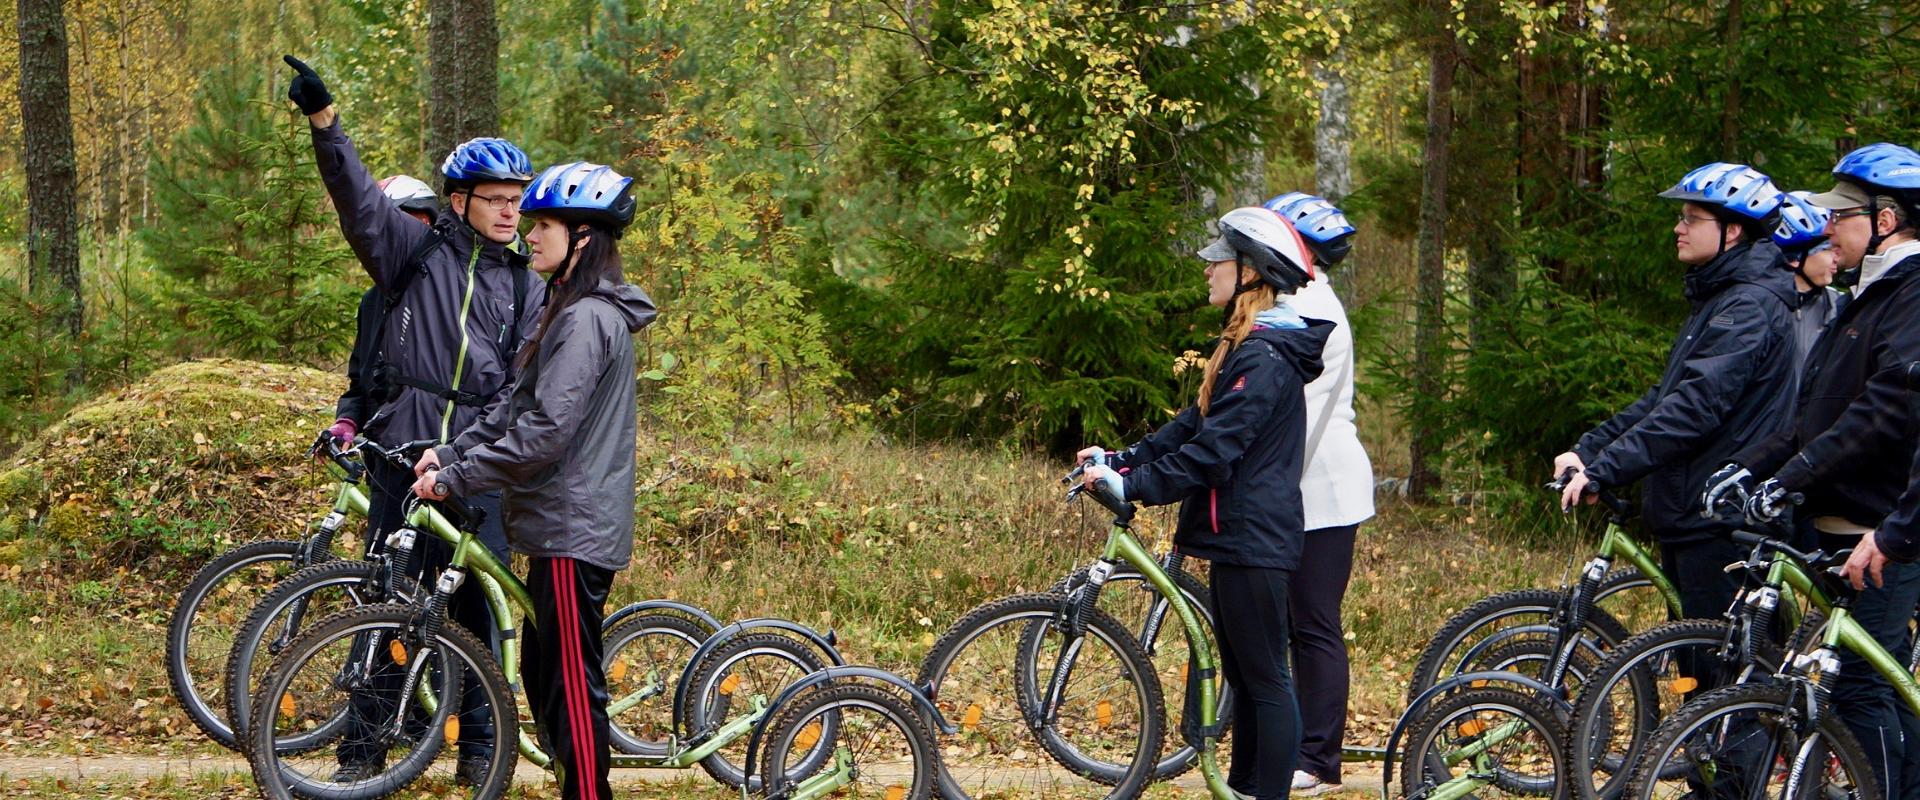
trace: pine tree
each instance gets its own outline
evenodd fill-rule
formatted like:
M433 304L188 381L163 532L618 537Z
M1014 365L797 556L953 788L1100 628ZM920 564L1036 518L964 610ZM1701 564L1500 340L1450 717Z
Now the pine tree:
M325 207L304 119L258 99L258 79L231 70L213 75L202 90L196 125L184 132L166 157L156 160L153 175L160 224L141 233L143 244L168 281L168 296L180 311L185 340L211 342L192 349L231 355L322 363L343 353L349 345L357 291L351 278L358 272Z

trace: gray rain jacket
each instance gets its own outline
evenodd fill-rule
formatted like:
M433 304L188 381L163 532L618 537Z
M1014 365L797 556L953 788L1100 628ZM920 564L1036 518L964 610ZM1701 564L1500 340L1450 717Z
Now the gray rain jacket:
M530 363L517 378L506 398L489 407L480 422L435 453L444 466L436 478L454 494L466 496L496 488L504 489L503 509L510 548L529 556L574 558L616 572L628 566L633 546L636 419L634 334L657 316L653 302L637 287L603 281L593 292L555 314Z
M342 232L378 289L385 293L401 284L403 271L418 268L386 320L380 362L394 375L463 393L469 402L458 402L414 386L393 386L397 394L381 404L371 420L361 420L361 431L386 444L429 438L448 441L474 423L485 406L501 397L513 378L511 364L519 343L506 341L517 326L521 340L531 335L545 297L545 283L530 275L525 280L525 308L514 309L514 270L526 270L526 256L483 237L449 208L443 208L433 227L447 233L445 240L414 263L408 261L432 232L384 196L337 121L331 127L311 130L319 172L339 215Z

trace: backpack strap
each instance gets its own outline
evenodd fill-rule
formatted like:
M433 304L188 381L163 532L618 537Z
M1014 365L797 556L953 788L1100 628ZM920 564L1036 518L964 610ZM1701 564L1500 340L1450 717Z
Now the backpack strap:
M395 284L382 290L381 322L376 326L374 342L370 351L372 355L371 374L377 377L376 401L383 403L398 395L401 384L412 385L401 377L385 359L384 348L387 319L400 304L416 275L426 271L426 259L429 254L447 240L451 234L450 227L441 223L434 223L427 235L416 246L406 259L406 267L397 275ZM437 394L444 390L428 389Z
M531 270L522 264L508 267L512 270L513 296L512 315L509 338L507 342L507 362L512 362L521 343L520 322L525 310L525 305Z

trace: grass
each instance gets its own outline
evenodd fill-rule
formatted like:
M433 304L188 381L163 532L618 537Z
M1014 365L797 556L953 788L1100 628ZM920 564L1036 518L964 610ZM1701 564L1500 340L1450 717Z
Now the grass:
M209 774L183 778L171 777L139 779L98 778L10 778L0 771L0 788L10 797L25 800L87 798L98 800L250 800L258 796L250 777L241 773ZM628 800L738 800L739 791L726 789L701 776L690 775L683 779L651 782L613 782L617 795ZM544 800L560 796L556 785L548 781L517 784L505 795L510 800ZM1208 795L1191 787L1160 785L1151 787L1144 796L1148 800L1198 800ZM1355 800L1376 795L1355 790L1325 795L1333 800ZM409 800L417 795L404 792L394 796Z
M936 636L969 608L996 596L1041 589L1093 557L1104 534L1104 516L1059 504L1058 465L1030 456L935 446L906 448L859 439L816 442L760 442L719 453L660 443L642 474L657 490L642 501L642 525L634 563L616 582L613 602L667 596L705 607L723 619L782 615L834 632L849 658L911 675ZM160 659L167 611L187 575L126 573L111 581L115 602L104 607L74 605L68 585L51 576L14 583L0 618L0 637L13 644L0 653L0 751L52 747L66 751L143 752L200 745L191 725L172 704ZM1485 529L1495 527L1462 510L1417 508L1387 498L1377 519L1362 527L1346 611L1353 664L1352 739L1377 743L1397 712L1418 647L1445 616L1492 591L1557 583L1589 544L1544 549L1509 546ZM1172 510L1152 510L1137 525L1143 537L1164 544Z
M224 753L200 736L170 696L161 657L169 608L202 558L175 546L181 536L209 537L193 520L194 508L221 512L214 544L296 534L323 502L324 485L298 456L327 386L307 371L283 375L259 364L202 362L128 389L98 406L83 407L22 453L1 489L0 584L0 730L0 758L40 754L182 757ZM703 606L722 619L780 615L835 632L848 658L912 676L937 636L972 607L1005 594L1043 589L1093 558L1106 532L1106 517L1089 505L1065 506L1057 480L1066 465L1021 452L945 445L902 445L862 434L808 439L760 432L720 443L646 432L640 440L635 561L617 580L611 605L664 596ZM1361 528L1345 613L1354 674L1348 742L1378 745L1397 716L1417 651L1444 617L1487 594L1519 587L1557 585L1593 546L1571 531L1527 533L1523 547L1508 525L1469 506L1417 507L1383 494L1379 517ZM100 784L4 778L9 796L188 797L251 795L248 781L200 776L189 779L107 779ZM208 424L185 424L158 443L124 434L128 418L165 423L190 399ZM1156 508L1140 515L1135 529L1153 548L1166 547L1175 512ZM281 402L271 415L235 415L264 391ZM700 779L659 796L705 796L711 785ZM59 548L39 542L63 513ZM1197 796L1193 789L1156 788L1157 797ZM124 543L116 550L96 547L92 534ZM41 483L58 474L82 492ZM170 416L142 404L177 408Z

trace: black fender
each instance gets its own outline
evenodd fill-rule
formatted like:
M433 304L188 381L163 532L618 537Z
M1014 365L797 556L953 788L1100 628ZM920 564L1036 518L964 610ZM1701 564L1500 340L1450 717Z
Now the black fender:
M1455 675L1440 681L1416 697L1402 713L1393 727L1381 756L1383 763L1382 786L1382 800L1391 800L1390 795L1395 757L1404 733L1420 712L1435 698L1471 683L1480 682L1514 684L1534 691L1544 697L1551 698L1556 705L1570 713L1570 702L1560 697L1560 693L1542 681L1522 674L1502 671L1479 671Z
M628 604L607 617L602 623L603 630L610 630L621 621L633 615L649 611L668 611L689 617L703 626L707 634L711 635L724 625L719 620L708 612L694 605L671 600L655 599Z
M835 645L836 635L830 630L825 635L803 624L789 620L768 617L745 620L729 624L713 632L694 652L683 669L676 686L673 709L675 727L684 729L688 722L682 715L686 694L689 690L695 667L714 651L743 633L754 630L776 630L794 634L812 644L827 658L831 666L844 666L848 664ZM702 731L685 731L690 741L697 741Z
M809 689L826 683L852 678L866 679L885 683L904 693L926 714L938 733L951 736L960 729L948 722L932 701L932 693L928 687L919 686L894 673L869 666L853 666L839 665L815 672L788 686L769 705L767 712L755 726L751 735L743 773L750 778L756 774L757 759L766 729L782 706ZM762 786L772 786L763 777Z

